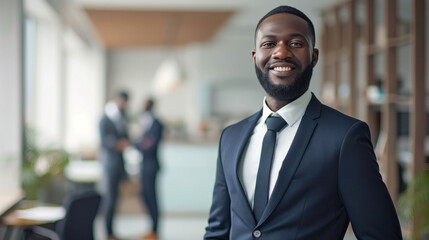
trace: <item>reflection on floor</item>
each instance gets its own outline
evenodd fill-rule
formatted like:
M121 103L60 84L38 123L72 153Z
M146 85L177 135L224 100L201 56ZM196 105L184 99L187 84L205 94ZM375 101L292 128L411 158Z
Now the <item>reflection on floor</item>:
M202 240L207 224L207 217L210 207L215 176L217 153L217 144L207 145L177 144L169 143L164 144L161 152L162 158L162 169L159 176L159 193L162 215L160 223L160 240ZM126 240L137 239L137 237L148 232L151 226L150 222L140 196L140 184L138 176L132 176L121 185L120 197L117 210L118 214L113 227L119 238ZM96 221L96 240L106 240L106 234L103 219L99 216ZM355 240L352 234L347 234L345 240ZM140 166L128 166L132 169L138 169ZM99 187L103 190L103 185Z
M203 237L207 223L207 216L167 216L162 219L160 225L160 240L201 240ZM129 240L138 239L139 236L150 230L150 221L147 216L129 215L121 214L123 215L118 215L117 220L114 226L114 229L119 237L124 240ZM96 240L102 240L106 239L105 235L103 222L101 218L98 218L96 224ZM352 233L348 232L343 240L357 240Z
M207 217L192 217L188 216L184 217L172 216L162 218L160 225L160 240L201 240L203 237L207 223ZM118 215L117 219L114 225L114 229L119 238L125 240L129 240L138 239L138 237L148 232L151 226L149 216L127 215L121 214L123 215ZM96 222L96 240L102 240L106 239L104 224L103 219L98 218Z

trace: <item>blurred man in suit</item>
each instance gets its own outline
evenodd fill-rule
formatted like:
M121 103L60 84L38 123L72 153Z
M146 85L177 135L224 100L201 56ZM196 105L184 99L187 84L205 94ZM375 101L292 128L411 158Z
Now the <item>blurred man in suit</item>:
M367 124L343 114L322 104L309 90L309 85L313 67L317 64L319 52L315 45L315 32L311 20L303 13L294 7L280 6L267 13L257 24L255 35L255 49L251 52L258 80L266 93L261 110L248 118L226 128L221 135L219 146L217 168L212 205L204 239L224 239L239 240L262 239L266 240L307 239L337 240L343 238L350 221L358 239L382 239L397 240L402 239L400 226L393 203L380 175Z
M145 102L144 109L145 110L141 120L142 134L141 138L136 146L141 152L143 156L143 159L141 167L141 175L142 197L152 220L152 231L142 237L142 239L149 240L158 240L158 223L159 207L157 199L156 182L156 178L160 167L159 164L158 152L160 143L162 138L163 126L159 119L154 115L153 108L155 103L153 99L150 99Z
M121 181L126 175L123 156L123 152L130 144L127 131L127 122L125 116L125 112L128 100L128 94L125 92L121 92L116 95L114 99L106 104L104 114L99 124L99 129L101 144L101 150L100 157L104 170L106 181L106 194L104 198L104 204L106 227L109 240L113 240L117 239L113 232L113 220L116 208L119 191L119 185Z

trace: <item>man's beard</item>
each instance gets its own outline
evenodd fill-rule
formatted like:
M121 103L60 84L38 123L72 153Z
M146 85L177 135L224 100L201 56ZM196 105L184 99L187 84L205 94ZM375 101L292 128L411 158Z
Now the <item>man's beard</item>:
M261 85L267 94L277 100L282 101L292 101L298 98L306 92L309 87L311 76L312 78L313 66L310 62L303 72L299 73L295 78L292 83L286 85L278 84L274 84L270 81L269 74L269 70L268 63L266 68L264 72L255 65L256 74L259 81Z

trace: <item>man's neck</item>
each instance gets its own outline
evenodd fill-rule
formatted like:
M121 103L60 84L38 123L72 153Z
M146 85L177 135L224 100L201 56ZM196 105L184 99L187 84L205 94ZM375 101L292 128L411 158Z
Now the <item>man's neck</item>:
M266 103L269 108L274 112L276 112L280 109L287 105L288 104L292 102L297 99L289 100L279 100L275 99L268 95L266 95Z
M267 106L271 111L276 112L285 106L299 99L309 91L308 88L304 93L297 97L291 100L279 100L272 97L267 94L266 93L265 101Z

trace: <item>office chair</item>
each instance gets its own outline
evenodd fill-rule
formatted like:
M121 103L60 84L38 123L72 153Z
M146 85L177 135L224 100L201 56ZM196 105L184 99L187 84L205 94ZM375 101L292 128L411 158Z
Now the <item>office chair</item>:
M56 231L62 240L94 240L93 229L93 223L98 211L101 199L101 196L93 190L89 191L79 192L73 195L65 201L66 214L64 219L57 224Z
M101 196L93 190L87 190L89 191L78 192L66 198L64 205L66 212L64 219L60 221L56 224L55 232L39 227L33 228L32 231L37 234L53 240L61 239L62 240L94 240L93 227L93 223L98 211L101 199Z

